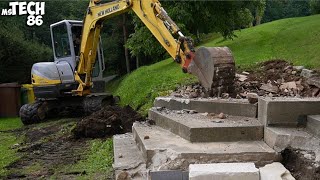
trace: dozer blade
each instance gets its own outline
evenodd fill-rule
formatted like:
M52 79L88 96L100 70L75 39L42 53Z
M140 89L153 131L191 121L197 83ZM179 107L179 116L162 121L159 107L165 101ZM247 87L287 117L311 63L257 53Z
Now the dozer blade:
M201 47L196 50L194 59L190 64L188 68L188 72L189 72L197 77L201 84L206 90L206 91L211 93L211 95L215 95L220 96L223 92L229 93L233 93L234 89L235 68L235 64L234 59L231 52L229 48L225 47Z

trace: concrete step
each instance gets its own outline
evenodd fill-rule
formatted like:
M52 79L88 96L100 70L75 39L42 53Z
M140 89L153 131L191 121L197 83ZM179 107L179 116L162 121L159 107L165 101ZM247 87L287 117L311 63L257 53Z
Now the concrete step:
M278 152L282 152L285 148L290 147L294 148L303 149L308 148L307 146L309 142L313 141L313 135L307 132L306 128L281 127L265 127L264 135L264 139L267 144Z
M132 133L126 133L128 134L115 135L113 136L114 156L114 160L113 167L115 171L115 179L118 180L123 179L123 177L131 177L131 179L138 180L143 180L147 179L146 163L145 162L141 152L138 148L133 138L133 137Z
M264 165L274 161L278 161L280 157L275 151L262 141L249 141L227 142L216 142L196 143L192 143L169 131L153 125L144 124L137 122L133 124L133 134L139 148L143 152L143 156L147 163L147 165L151 170L155 169L160 170L188 170L189 164L209 163L230 162L254 162L258 166Z
M245 117L237 116L229 116L225 119L221 119L214 117L207 116L201 113L190 114L188 113L182 113L178 114L177 111L170 110L166 109L158 110L156 108L152 108L149 112L149 118L155 121L156 125L168 130L175 134L180 136L185 139L192 142L215 142L240 141L263 140L263 126L261 122L254 118Z
M173 110L191 109L199 112L218 113L224 112L223 113L235 116L257 117L257 105L248 103L248 100L244 99L219 99L215 98L209 99L200 99L202 98L196 99L190 99L171 97L160 97L156 98L154 103L154 107L164 107Z
M307 118L307 127L308 131L320 137L320 115L309 115Z
M320 98L289 98L279 97L275 98L265 97L260 97L258 103L258 118L264 125L269 126L288 126L295 127L299 124L304 124L307 120L307 115L320 114Z

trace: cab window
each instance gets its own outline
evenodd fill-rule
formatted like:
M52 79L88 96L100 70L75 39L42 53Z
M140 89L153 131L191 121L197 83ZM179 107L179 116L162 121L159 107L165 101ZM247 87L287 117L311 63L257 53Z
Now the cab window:
M58 59L59 58L70 56L71 56L70 46L69 41L67 27L65 23L63 23L54 27L53 28L53 35L55 54Z

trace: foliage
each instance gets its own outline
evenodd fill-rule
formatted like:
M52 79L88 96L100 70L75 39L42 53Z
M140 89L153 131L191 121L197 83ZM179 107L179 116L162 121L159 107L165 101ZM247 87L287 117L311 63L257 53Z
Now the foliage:
M309 2L311 0L298 0L300 1L292 0L276 0L278 1L271 0L267 0L265 14L262 20L263 23L272 21L285 18L294 17L305 16L310 15L310 11Z
M13 82L30 83L30 70L33 63L41 61L46 61L50 60L51 54L51 50L45 46L35 41L25 40L23 33L19 29L15 27L9 26L3 26L0 30L0 48L0 63L1 61L0 68L1 75L0 78L0 83L9 82Z
M247 7L251 6L253 2L247 1L169 1L163 1L162 5L169 15L176 23L184 34L189 36L196 37L198 41L200 33L218 32L227 38L234 38L233 30L247 27L252 21L252 16ZM160 45L150 32L134 14L133 21L135 25L135 30L125 45L131 50L131 55L137 56L141 55L149 57L153 62L161 60L164 56L168 57L165 50Z
M159 96L168 94L168 91L176 88L181 84L189 84L196 81L194 77L188 74L184 74L179 66L170 58L150 66L144 66L131 73L129 76L124 77L122 81L117 81L118 85L111 84L106 87L113 87L112 89L108 89L115 95L119 95L121 99L121 105L129 105L140 112L145 115L147 114L147 110L151 107L155 98ZM114 87L117 86L117 88Z
M310 5L311 13L314 14L320 14L320 0L310 0Z

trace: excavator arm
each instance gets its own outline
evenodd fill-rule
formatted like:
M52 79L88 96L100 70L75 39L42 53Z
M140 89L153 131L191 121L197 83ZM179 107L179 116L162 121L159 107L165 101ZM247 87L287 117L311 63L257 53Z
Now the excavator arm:
M85 16L82 35L81 39L80 58L75 77L76 80L79 84L78 89L74 91L75 94L81 96L90 94L90 88L92 84L92 72L96 57L97 47L102 26L105 20L131 10L136 14L147 27L169 54L174 58L176 62L180 63L184 72L187 72L187 69L194 56L194 47L191 39L183 35L179 28L169 16L163 8L158 0L118 0L102 4L101 1L95 0L91 0ZM177 39L174 38L176 35Z

